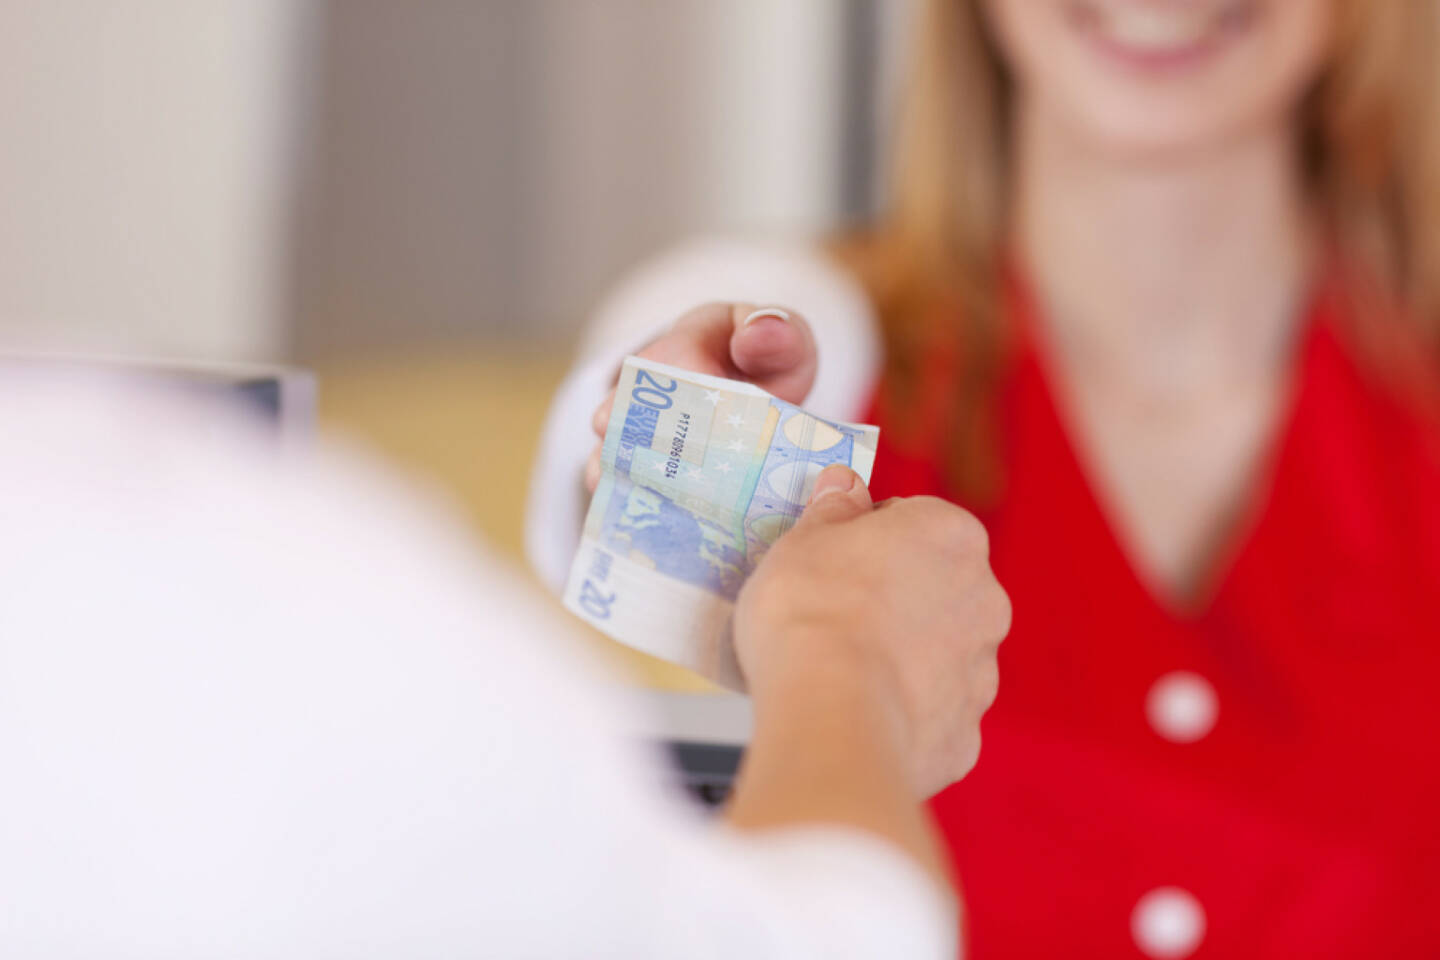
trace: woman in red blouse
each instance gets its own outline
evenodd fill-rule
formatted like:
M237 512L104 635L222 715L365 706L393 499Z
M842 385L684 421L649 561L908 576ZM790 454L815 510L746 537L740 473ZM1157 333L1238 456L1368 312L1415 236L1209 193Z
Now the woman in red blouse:
M1002 693L986 719L983 762L931 802L964 888L972 957L1440 957L1440 427L1435 416L1440 334L1440 6L1430 0L931 0L921 24L887 219L836 252L870 295L886 352L870 411L883 433L872 488L877 497L937 493L970 508L991 532L993 566L1014 602L1014 631L1001 652ZM650 345L650 356L754 380L798 402L816 375L815 338L797 315L739 323L749 310L698 310Z

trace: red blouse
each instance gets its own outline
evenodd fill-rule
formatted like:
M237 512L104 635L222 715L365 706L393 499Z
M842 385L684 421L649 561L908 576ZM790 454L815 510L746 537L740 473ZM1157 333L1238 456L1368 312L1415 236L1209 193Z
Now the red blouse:
M1014 602L1014 627L1001 652L1001 695L983 723L984 752L975 772L931 803L964 887L972 958L1073 957L1440 957L1440 432L1362 374L1336 334L1330 309L1321 304L1309 316L1299 353L1296 392L1249 517L1201 612L1178 614L1150 594L1127 561L1066 436L1034 336L1020 350L1001 393L1005 496L980 515L992 535L992 564ZM935 449L900 449L882 444L871 487L877 497L947 492ZM897 416L876 409L881 430Z

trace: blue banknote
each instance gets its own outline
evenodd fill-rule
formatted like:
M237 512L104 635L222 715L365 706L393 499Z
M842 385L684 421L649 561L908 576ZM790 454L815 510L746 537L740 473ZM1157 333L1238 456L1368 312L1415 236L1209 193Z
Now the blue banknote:
M565 602L572 610L617 640L694 670L728 687L744 688L729 639L730 616L740 587L769 547L797 520L820 472L832 463L849 465L868 482L878 436L877 428L820 419L749 384L694 373L632 356L625 361L603 447L601 479L587 515L581 543L566 587Z

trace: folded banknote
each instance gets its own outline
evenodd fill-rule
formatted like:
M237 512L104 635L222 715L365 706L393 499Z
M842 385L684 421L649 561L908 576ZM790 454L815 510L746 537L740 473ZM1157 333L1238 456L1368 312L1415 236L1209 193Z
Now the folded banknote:
M590 507L565 592L565 606L613 638L739 691L744 685L730 638L731 613L740 587L767 550L799 517L821 470L832 464L846 464L869 482L878 436L878 428L820 419L749 384L691 372L632 356L624 362L603 446L601 478Z

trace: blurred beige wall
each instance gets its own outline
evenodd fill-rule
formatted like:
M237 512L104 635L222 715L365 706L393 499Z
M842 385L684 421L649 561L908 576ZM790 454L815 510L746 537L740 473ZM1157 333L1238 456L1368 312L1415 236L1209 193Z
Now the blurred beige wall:
M280 354L287 347L289 224L293 123L302 85L296 65L304 33L305 4L296 0L0 0L0 343L225 358L262 358Z
M698 231L815 231L834 223L840 203L843 26L851 0L413 0L331 0L323 6L324 66L307 148L297 279L297 347L302 358L463 339L533 339L562 344L575 333L595 299L634 261Z
M218 358L325 357L411 346L521 339L564 347L600 293L639 259L700 232L819 232L842 214L847 144L854 145L850 42L857 13L906 0L9 0L0 0L0 342Z

